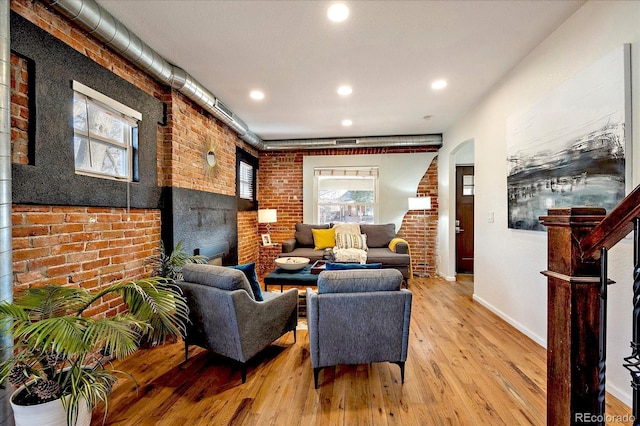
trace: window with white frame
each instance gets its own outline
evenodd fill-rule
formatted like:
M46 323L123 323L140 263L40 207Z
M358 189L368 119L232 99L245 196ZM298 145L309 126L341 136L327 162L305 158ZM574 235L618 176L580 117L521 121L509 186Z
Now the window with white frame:
M133 181L134 152L137 148L138 124L142 118L142 114L74 80L73 85L74 92L73 111L74 147L75 168L76 173L105 178Z
M335 168L314 168L314 184L315 188L314 207L316 218L316 223L324 224L333 223L360 223L371 224L375 223L376 216L378 209L377 201L378 183L378 167L337 167Z
M254 178L254 171L253 166L244 161L241 160L239 164L239 197L243 199L250 200L254 200L254 190L253 186Z

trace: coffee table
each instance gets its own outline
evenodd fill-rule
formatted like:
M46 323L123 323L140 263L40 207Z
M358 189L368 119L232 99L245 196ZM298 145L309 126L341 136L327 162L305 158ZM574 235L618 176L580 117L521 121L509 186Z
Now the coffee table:
M279 285L282 293L284 285L297 286L301 286L305 287L310 286L317 286L318 274L311 274L311 265L308 265L297 271L289 271L278 267L264 277L264 290L267 291L269 285Z

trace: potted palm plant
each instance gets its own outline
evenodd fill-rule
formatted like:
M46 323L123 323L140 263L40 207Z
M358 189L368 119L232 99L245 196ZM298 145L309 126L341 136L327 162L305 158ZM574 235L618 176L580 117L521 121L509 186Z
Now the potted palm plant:
M161 248L159 256L153 257L151 259L151 267L152 265L154 275L171 279L178 281L182 279L182 275L181 273L183 265L190 263L196 263L200 264L207 263L208 260L206 256L198 255L190 255L182 248L182 241L179 241L171 253L167 255L164 244L161 240Z
M184 337L185 324L188 319L188 309L183 296L172 280L160 277L154 277L115 283L96 291L52 285L39 288L30 288L17 294L13 302L0 302L0 329L11 332L14 340L12 355L0 365L0 381L8 381L19 388L10 396L16 424L45 424L40 412L38 420L29 420L31 411L40 411L51 405L66 417L52 424L90 424L91 410L100 402L105 402L105 417L108 407L108 397L118 375L127 373L113 369L109 361L114 358L123 358L135 352L143 339L159 343L170 337ZM129 311L101 319L86 315L87 310L101 301L104 296L120 294Z

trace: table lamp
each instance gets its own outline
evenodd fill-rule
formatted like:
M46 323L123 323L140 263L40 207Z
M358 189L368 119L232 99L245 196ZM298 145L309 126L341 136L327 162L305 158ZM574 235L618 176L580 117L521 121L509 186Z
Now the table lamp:
M266 224L267 234L262 234L262 239L263 245L267 246L268 245L272 245L270 237L270 224L277 222L277 209L258 209L258 224L262 223Z

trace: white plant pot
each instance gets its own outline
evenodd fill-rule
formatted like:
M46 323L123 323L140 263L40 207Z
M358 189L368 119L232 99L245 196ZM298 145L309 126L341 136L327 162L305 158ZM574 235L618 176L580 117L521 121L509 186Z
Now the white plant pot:
M14 397L20 392L24 390L24 385L15 391L11 396L10 400L13 411L15 423L16 426L67 426L67 414L60 399L41 404L27 406L14 404ZM75 424L77 426L89 426L91 422L91 413L88 409L85 401L81 400L79 404L78 418Z

